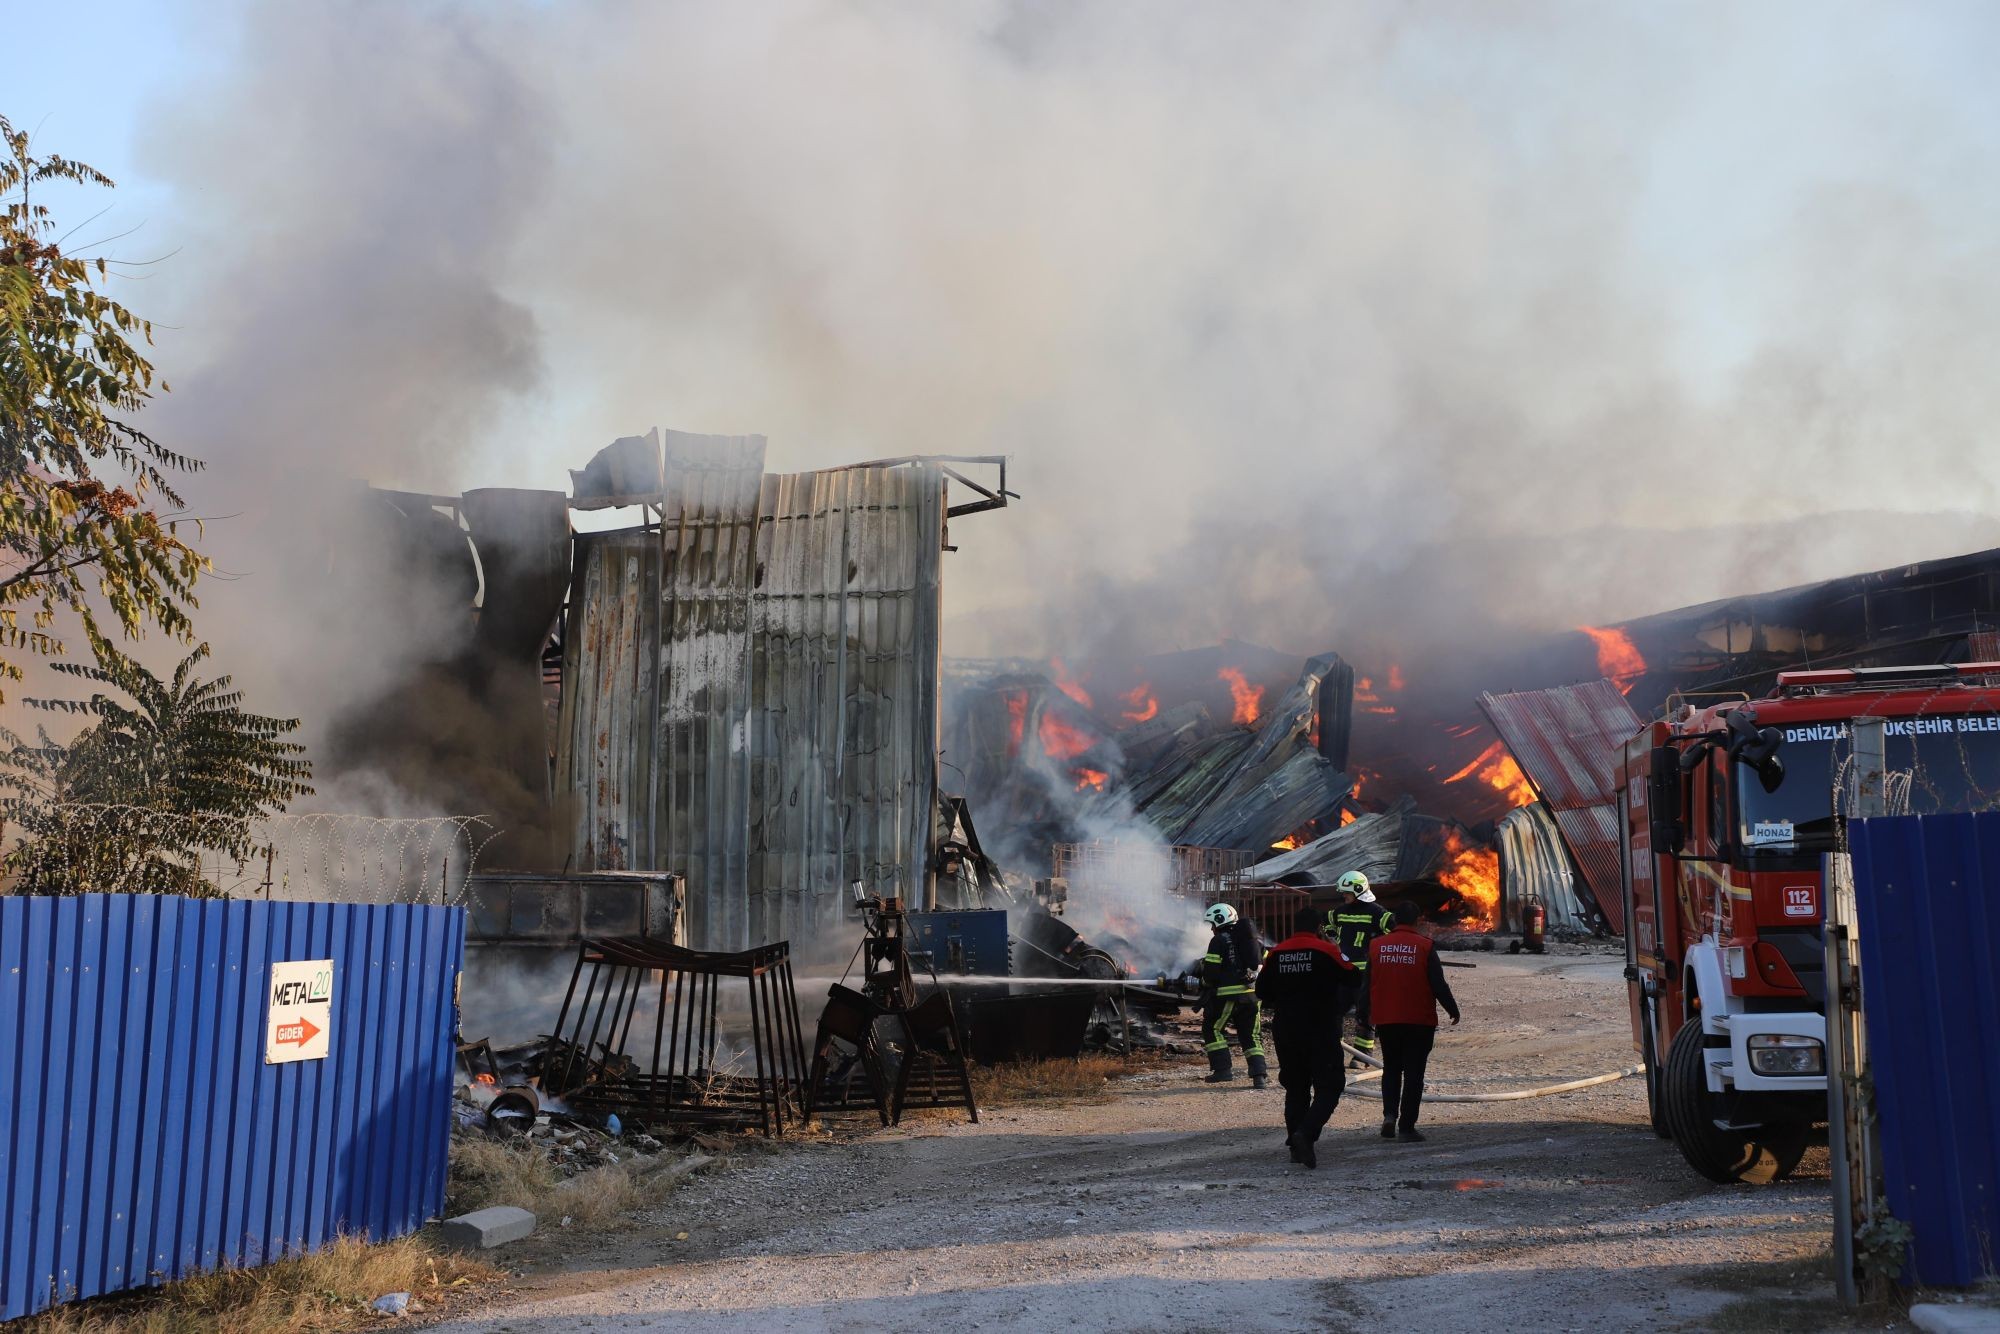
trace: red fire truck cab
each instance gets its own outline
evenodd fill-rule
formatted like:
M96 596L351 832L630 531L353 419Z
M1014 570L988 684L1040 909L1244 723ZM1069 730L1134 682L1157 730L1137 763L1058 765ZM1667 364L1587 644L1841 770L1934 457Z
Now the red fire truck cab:
M1851 723L1860 717L1883 718L1888 810L1921 813L1977 809L2000 797L2000 662L1961 665L1785 672L1765 699L1675 705L1624 744L1619 800L1629 991L1635 1045L1642 1055L1653 1129L1674 1141L1695 1171L1715 1181L1776 1181L1794 1168L1827 1112L1824 1048L1826 991L1822 947L1824 857L1835 850L1853 779Z

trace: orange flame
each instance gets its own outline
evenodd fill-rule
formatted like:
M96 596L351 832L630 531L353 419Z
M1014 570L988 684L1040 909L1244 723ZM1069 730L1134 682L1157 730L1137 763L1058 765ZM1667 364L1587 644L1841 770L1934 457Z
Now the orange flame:
M1127 706L1122 715L1125 720L1135 723L1141 723L1151 720L1159 713L1158 697L1152 695L1149 681L1120 696L1120 701Z
M1320 833L1317 821L1309 821L1308 823L1279 840L1270 845L1273 849L1288 850L1300 847L1314 840Z
M1088 733L1063 721L1050 712L1044 711L1039 718L1037 732L1044 753L1051 759L1068 760L1092 748L1097 740Z
M1629 694L1639 677L1647 671L1647 665L1640 652L1624 632L1615 628L1579 626L1578 630L1594 642L1599 673L1613 681L1623 694Z
M1087 709L1094 707L1093 701L1080 681L1070 674L1059 657L1050 660L1053 678L1057 688L1074 701Z
M1010 733L1007 755L1011 759L1018 756L1024 739L1028 702L1027 693L1021 690L1005 691L1003 697L1008 711Z
M1388 678L1388 690L1399 692L1405 688L1405 682L1402 670L1398 664L1392 664L1389 669Z
M1375 691L1372 678L1362 677L1355 682L1353 699L1363 712L1379 715L1393 716L1397 713L1395 707L1384 702ZM1391 689L1400 689L1400 683L1397 677L1392 676Z
M1075 770L1077 777L1076 789L1080 791L1087 789L1102 792L1108 777L1107 773L1086 768Z
M1445 860L1435 876L1440 884L1458 895L1465 916L1489 928L1497 925L1499 919L1500 877L1499 858L1495 850L1469 841L1460 830L1453 828L1446 832Z
M1352 809L1344 808L1340 811L1339 818L1339 825L1343 827L1354 822L1358 818Z
M1224 667L1218 671L1218 678L1228 684L1231 693L1233 706L1232 722L1238 725L1254 725L1259 717L1264 687L1250 685L1242 671L1233 667Z
M1530 804L1536 800L1534 791L1501 741L1496 740L1464 767L1444 781L1448 784L1472 777L1501 793L1516 807Z

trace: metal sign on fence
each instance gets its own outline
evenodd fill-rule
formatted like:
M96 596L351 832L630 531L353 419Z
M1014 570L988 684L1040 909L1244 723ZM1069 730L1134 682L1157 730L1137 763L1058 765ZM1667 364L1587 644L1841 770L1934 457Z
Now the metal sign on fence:
M333 959L303 961L276 961L272 962L267 1012L265 1064L273 1064L322 1059L330 1053L334 978Z

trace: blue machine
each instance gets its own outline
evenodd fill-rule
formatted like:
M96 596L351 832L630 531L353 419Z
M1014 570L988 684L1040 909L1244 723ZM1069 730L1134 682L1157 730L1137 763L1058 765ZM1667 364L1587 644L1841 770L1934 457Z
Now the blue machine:
M1008 976L1012 970L1007 911L1001 908L958 911L912 912L906 914L911 951L928 954L932 966L939 976Z

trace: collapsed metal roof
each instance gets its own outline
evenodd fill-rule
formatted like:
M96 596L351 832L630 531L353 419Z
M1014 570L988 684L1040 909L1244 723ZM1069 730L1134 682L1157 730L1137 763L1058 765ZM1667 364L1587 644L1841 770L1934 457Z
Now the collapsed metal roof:
M556 792L569 800L573 866L580 870L672 870L686 875L691 946L738 950L770 939L806 939L838 918L850 882L922 903L935 817L940 598L950 478L966 479L940 459L902 459L820 472L765 475L763 438L665 434L663 465L650 491L643 452L629 447L577 475L579 506L646 505L645 526L578 535L566 624ZM954 514L1005 503L1004 473L1000 486Z
M1506 695L1482 694L1478 702L1539 797L1546 804L1600 911L1614 931L1623 932L1620 847L1616 805L1618 756L1625 741L1639 730L1642 721L1613 681L1602 681Z
M1443 824L1417 814L1415 799L1403 795L1384 811L1364 815L1296 848L1271 855L1242 871L1245 881L1331 885L1345 872L1360 871L1374 884L1413 879L1429 870L1436 860L1435 837L1428 836Z
M1670 691L1740 690L1755 696L1772 686L1776 671L1797 666L1895 665L1965 659L1967 636L1994 628L1995 608L2000 606L2000 548L1697 604L1618 623L1644 656L1649 678L1638 694L1642 704L1656 707Z
M1335 654L1309 660L1297 682L1260 719L1254 731L1235 729L1171 752L1166 762L1153 765L1153 775L1172 774L1164 785L1144 774L1134 781L1137 809L1169 843L1209 847L1261 849L1312 822L1333 820L1354 782L1319 753L1314 735L1322 681L1342 664Z

